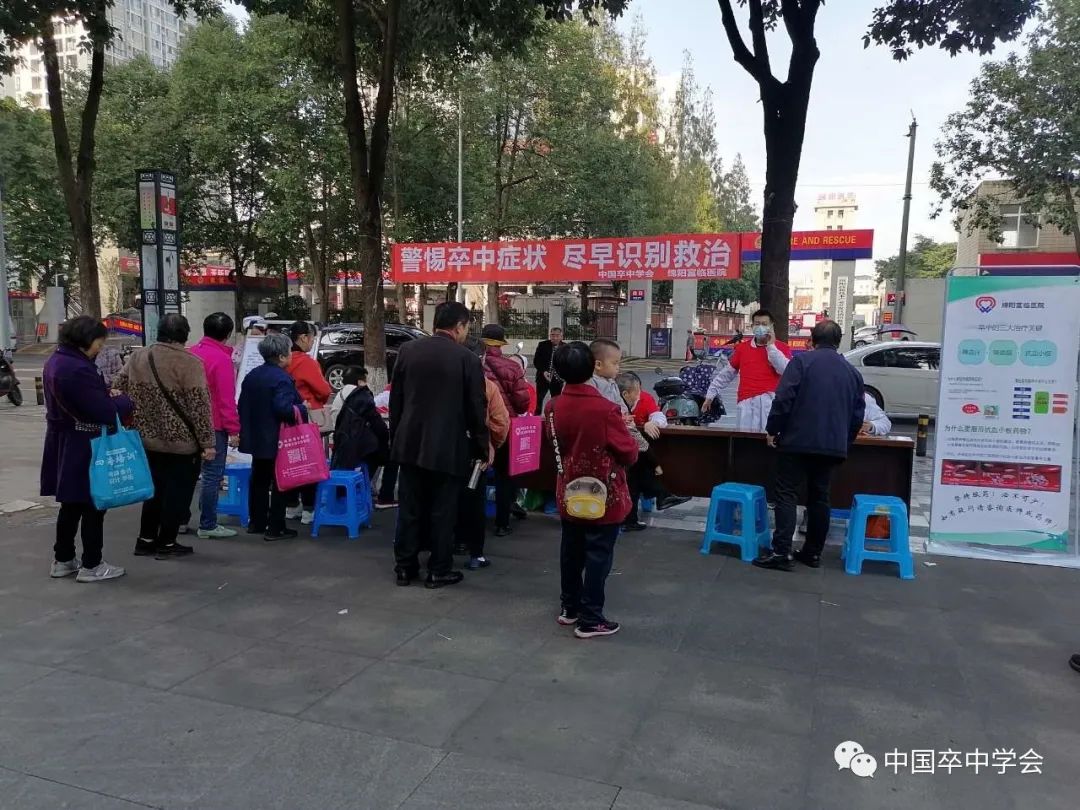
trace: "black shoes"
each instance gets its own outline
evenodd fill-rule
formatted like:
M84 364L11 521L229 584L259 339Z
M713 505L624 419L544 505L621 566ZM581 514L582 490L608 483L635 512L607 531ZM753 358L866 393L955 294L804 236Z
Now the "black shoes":
M134 556L155 556L157 553L157 544L153 541L148 541L141 538L138 538L135 545L134 552Z
M1075 654L1070 657L1069 663L1070 667L1076 672L1080 673L1080 654Z
M770 550L764 552L758 557L752 561L753 565L760 568L790 572L794 570L794 563L792 558L787 555L776 554Z
M644 531L648 528L648 524L640 521L630 521L622 524L623 531L630 532Z
M169 544L163 544L138 538L134 550L134 556L153 556L159 560L188 555L194 553L194 548L174 542Z
M510 526L504 526L496 528L494 533L496 537L504 537L508 536L512 534L512 530Z
M287 529L283 529L275 532L267 532L264 536L264 540L268 542L297 538L298 534L297 530Z
M429 574L425 583L425 587L429 589L435 589L458 584L464 579L463 573L459 571L452 571L447 574L436 576Z
M408 571L401 569L395 569L396 577L396 584L401 587L409 586L419 575L417 571Z
M511 516L519 520L524 520L528 517L528 513L521 505L514 503L511 507Z
M821 560L820 555L813 554L808 552L804 549L794 552L793 558L799 562L811 568L819 568L821 564Z
M252 535L263 535L267 532L265 527L257 527L253 525L249 525L247 529L247 534Z
M676 496L668 494L656 500L656 507L657 511L662 511L681 504L689 502L691 498L687 496Z

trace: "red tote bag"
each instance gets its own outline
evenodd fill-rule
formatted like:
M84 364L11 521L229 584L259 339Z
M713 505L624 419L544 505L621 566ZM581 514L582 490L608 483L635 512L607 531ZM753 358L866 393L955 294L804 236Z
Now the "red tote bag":
M540 467L541 460L540 454L543 419L537 416L528 415L512 418L509 436L509 476L515 476L537 471Z
M329 469L318 425L303 422L298 409L294 408L296 425L281 425L279 432L278 452L275 461L275 474L277 486L280 491L288 491L329 479Z

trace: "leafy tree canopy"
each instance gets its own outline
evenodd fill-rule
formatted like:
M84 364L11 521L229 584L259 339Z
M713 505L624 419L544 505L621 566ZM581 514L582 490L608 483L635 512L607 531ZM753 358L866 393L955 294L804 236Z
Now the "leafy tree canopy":
M916 235L911 249L906 253L905 278L940 278L945 276L955 264L957 244L937 242L931 238L921 235ZM887 258L875 261L878 284L895 279L899 265L899 255L894 255Z

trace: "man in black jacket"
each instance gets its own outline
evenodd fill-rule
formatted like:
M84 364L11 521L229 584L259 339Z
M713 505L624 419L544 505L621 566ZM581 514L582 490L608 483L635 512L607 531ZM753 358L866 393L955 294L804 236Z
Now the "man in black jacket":
M806 542L794 558L811 567L818 567L830 523L830 478L835 467L845 459L862 426L865 409L863 381L860 374L837 350L843 333L835 321L823 320L812 329L811 338L814 350L796 355L789 363L780 380L766 425L767 443L777 451L774 479L775 525L771 549L753 561L757 567L792 571L792 540L796 525L797 489L802 479L806 480L808 525Z
M536 415L542 415L544 400L549 391L553 398L561 393L563 386L563 381L559 380L554 371L553 362L554 353L562 343L563 331L560 327L552 327L549 333L549 339L540 342L534 354L533 361L536 372Z
M479 358L462 345L468 333L469 310L458 302L444 302L435 309L435 336L407 343L398 351L390 393L391 459L400 465L399 491L400 510L395 541L397 585L407 585L419 575L419 553L422 548L430 548L426 586L432 589L461 582L462 572L452 571L452 545L460 487L464 486L474 462L490 463L484 376Z

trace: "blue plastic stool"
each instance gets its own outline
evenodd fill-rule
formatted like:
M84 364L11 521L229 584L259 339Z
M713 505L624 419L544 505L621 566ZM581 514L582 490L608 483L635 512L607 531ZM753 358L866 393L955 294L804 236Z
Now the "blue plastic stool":
M642 512L646 513L650 513L655 510L656 500L655 498L646 498L642 497L640 500L640 507Z
M224 473L227 483L227 490L219 497L217 514L237 517L241 525L246 528L250 522L249 503L249 496L251 473L251 465L229 464L225 467Z
M491 519L496 516L495 488L494 477L495 479L494 469L490 466L486 473L485 479L486 484L485 489L485 517Z
M318 537L322 526L339 526L347 528L349 539L355 539L359 536L360 527L370 527L372 508L372 497L370 483L366 469L362 468L356 470L332 470L329 479L319 483L316 493L315 513L311 531L311 537Z
M742 561L751 561L757 556L759 549L771 546L771 538L765 492L760 486L728 482L713 487L704 539L700 551L701 555L710 555L713 543L726 543L740 547Z
M845 572L850 575L860 575L865 559L898 563L901 579L915 579L914 563L909 544L908 513L904 501L898 497L875 495L855 495L842 556L845 561ZM865 533L868 518L877 515L889 517L890 538L866 538ZM867 543L871 544L872 548L867 548Z

